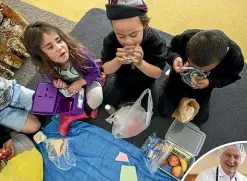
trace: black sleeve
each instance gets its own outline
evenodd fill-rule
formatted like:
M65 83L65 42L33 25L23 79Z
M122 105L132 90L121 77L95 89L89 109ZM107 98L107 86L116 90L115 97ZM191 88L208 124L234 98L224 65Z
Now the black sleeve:
M180 56L183 60L184 61L188 60L187 59L186 54L186 50L187 44L192 36L196 34L198 32L202 30L194 29L191 29L184 31L182 34L174 36L171 41L170 45L168 47L169 51L173 53L168 53L167 60L168 64L172 66L175 59L176 58Z
M152 40L151 38L150 43L151 41L150 46L152 48L151 53L152 51L152 58L150 59L153 59L148 61L153 62L154 62L154 64L152 64L162 69L160 70L163 70L166 65L166 59L167 49L165 40L162 41L160 37L160 39L157 38L157 36L152 36ZM145 52L144 53L145 55Z
M103 47L101 51L101 59L103 63L105 63L112 60L116 57L116 53L117 47L116 45L117 43L115 39L116 39L116 37L114 38L115 35L114 32L109 33L104 39L103 42Z
M166 43L167 42L163 39L161 37L155 30L151 29L150 29L149 33L150 33L148 41L144 44L146 44L146 48L144 52L144 58L145 56L145 51L148 51L151 56L149 56L150 60L144 60L146 61L151 63L151 64L156 66L163 70L166 65L167 57L168 57L172 56L176 58L177 56L167 48Z
M2 148L2 145L7 141L12 138L10 136L7 132L6 132L2 126L0 126L0 148Z
M209 76L208 78L209 82L209 86L213 88L221 88L231 84L235 82L240 79L241 79L240 75L239 75L242 70L243 70L244 64L244 58L241 52L242 51L237 51L235 55L234 53L234 56L232 56L230 61L228 62L232 62L231 64L227 64L221 71L213 76Z

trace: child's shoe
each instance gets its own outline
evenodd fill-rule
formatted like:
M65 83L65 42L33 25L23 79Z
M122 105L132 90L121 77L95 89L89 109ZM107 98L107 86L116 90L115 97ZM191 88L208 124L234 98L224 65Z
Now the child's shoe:
M90 117L94 119L96 119L98 116L98 111L99 113L98 108L95 109L90 112Z
M84 119L88 118L88 117L85 112L83 114L75 116L61 115L60 116L59 131L59 132L62 136L66 136L68 133L70 126L72 122L77 120Z

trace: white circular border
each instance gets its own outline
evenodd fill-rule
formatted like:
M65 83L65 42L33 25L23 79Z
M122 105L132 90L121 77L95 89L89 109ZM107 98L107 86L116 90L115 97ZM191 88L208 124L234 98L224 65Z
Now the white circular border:
M201 158L202 159L211 153L223 147L234 144L238 143L247 144L247 141L235 141L237 142L233 142L222 145L211 150L206 153L193 163L190 167L186 172L181 181L184 181L186 177L197 163L200 162Z

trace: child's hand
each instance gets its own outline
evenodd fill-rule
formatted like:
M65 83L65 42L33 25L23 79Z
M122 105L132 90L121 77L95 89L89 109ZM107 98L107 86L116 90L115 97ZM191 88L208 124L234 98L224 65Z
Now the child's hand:
M194 80L194 84L193 88L196 89L203 89L208 87L209 85L209 80L207 79L204 79L200 80Z
M134 50L133 55L134 57L132 59L135 66L141 66L142 65L144 53L142 48L138 43Z
M6 156L7 161L8 160L11 159L14 155L15 151L14 149L14 145L12 139L10 139L3 144L3 149L1 153L1 157ZM9 154L10 152L12 154ZM9 153L7 153L8 151Z
M181 57L178 57L174 60L173 65L173 69L178 73L183 72L184 71L183 67L187 65L183 65L183 62Z
M80 79L78 80L73 82L67 89L70 93L74 95L75 94L79 92L82 86L83 86L87 83L86 82L84 79Z
M53 85L57 88L66 88L67 86L67 84L63 81L59 79L55 80L53 80Z
M0 160L7 160L6 156L7 152L3 147L1 150L0 148Z
M129 64L132 62L127 62L124 57L125 55L125 49L123 48L118 48L117 51L116 56L117 60L121 65L124 64Z

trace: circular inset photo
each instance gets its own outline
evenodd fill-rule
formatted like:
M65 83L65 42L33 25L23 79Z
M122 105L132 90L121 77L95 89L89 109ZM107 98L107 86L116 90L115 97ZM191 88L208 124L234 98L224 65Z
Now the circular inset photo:
M247 147L247 140L242 142L236 142L223 145L212 150L207 153L195 162L190 168L184 176L182 181L247 181L247 161L246 157Z

